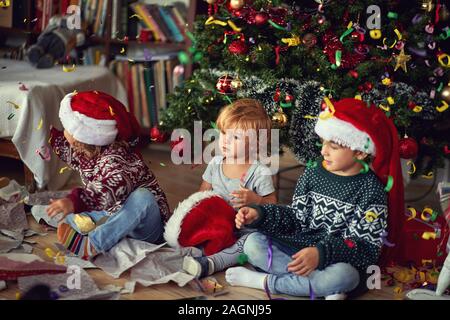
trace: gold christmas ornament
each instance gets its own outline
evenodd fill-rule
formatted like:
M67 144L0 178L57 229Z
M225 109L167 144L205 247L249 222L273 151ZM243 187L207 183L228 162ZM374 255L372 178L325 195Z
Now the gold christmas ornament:
M272 115L272 122L276 127L281 128L285 127L287 125L288 121L287 115L283 112L282 111L278 111Z
M450 103L450 82L447 86L443 87L443 88L441 92L441 99L448 103Z
M402 47L400 54L399 54L395 56L396 64L394 70L395 72L398 68L402 68L403 69L406 74L407 72L407 68L406 64L410 59L411 61L411 56L409 55L405 55L404 50Z
M230 0L230 6L231 8L237 10L235 9L239 9L243 7L245 2L244 0Z

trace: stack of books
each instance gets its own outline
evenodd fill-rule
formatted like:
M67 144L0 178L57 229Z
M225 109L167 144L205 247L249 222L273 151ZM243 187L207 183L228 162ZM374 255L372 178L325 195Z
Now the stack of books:
M154 41L159 42L183 43L186 39L186 35L185 31L186 25L186 21L183 14L179 11L177 7L169 5L165 6L154 4L147 4L139 2L131 3L130 6L139 21L140 27L151 31ZM114 18L112 24L114 30Z
M150 128L158 125L161 110L167 108L166 95L173 92L174 88L183 82L183 75L176 72L175 68L179 63L175 54L152 56L151 62L137 57L131 59L124 56L116 56L116 59L110 63L110 68L121 81L127 91L129 109L136 117L143 128Z

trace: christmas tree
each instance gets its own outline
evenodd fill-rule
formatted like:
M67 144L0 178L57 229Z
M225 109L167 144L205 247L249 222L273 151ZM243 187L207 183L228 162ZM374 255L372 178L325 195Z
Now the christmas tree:
M450 23L448 8L440 1L375 1L311 0L307 1L245 0L207 0L209 7L208 16L198 16L193 33L188 33L193 43L189 51L180 55L180 61L194 63L196 68L192 76L168 98L169 106L161 116L160 129L167 132L179 127L193 131L194 121L202 121L205 130L212 126L220 109L236 99L246 97L260 99L276 127L280 128L280 142L293 150L299 161L306 162L319 156L320 144L313 130L318 114L326 105L345 97L356 97L381 108L394 122L399 132L401 157L424 162L419 173L427 175L433 167L442 165L444 158L450 157L450 110L448 106L450 99ZM432 159L425 163L422 159Z

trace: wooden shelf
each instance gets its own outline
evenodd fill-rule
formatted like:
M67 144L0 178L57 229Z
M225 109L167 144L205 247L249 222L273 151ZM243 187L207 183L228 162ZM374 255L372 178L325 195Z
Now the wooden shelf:
M8 33L19 34L21 33L26 34L39 35L39 32L37 32L33 30L29 30L18 28L11 27L13 28L5 27L0 27L0 33Z

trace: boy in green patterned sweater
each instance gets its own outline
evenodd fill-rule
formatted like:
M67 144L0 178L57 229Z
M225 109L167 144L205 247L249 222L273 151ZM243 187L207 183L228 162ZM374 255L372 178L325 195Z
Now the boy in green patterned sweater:
M403 187L399 157L397 132L391 120L379 109L356 99L344 99L335 103L332 110L326 110L320 114L314 131L323 139L322 152L323 160L314 167L307 168L297 184L291 206L276 205L250 206L240 209L236 216L236 228L245 226L259 230L248 237L244 245L244 250L251 264L264 272L252 271L242 267L231 268L226 271L226 279L231 285L252 287L272 293L307 296L312 293L331 299L342 299L360 284L365 285L364 276L368 266L378 264L384 239L389 233L389 241L396 241L404 213ZM392 249L383 252L383 262L388 261L393 255ZM373 156L372 169L364 161L369 156Z

